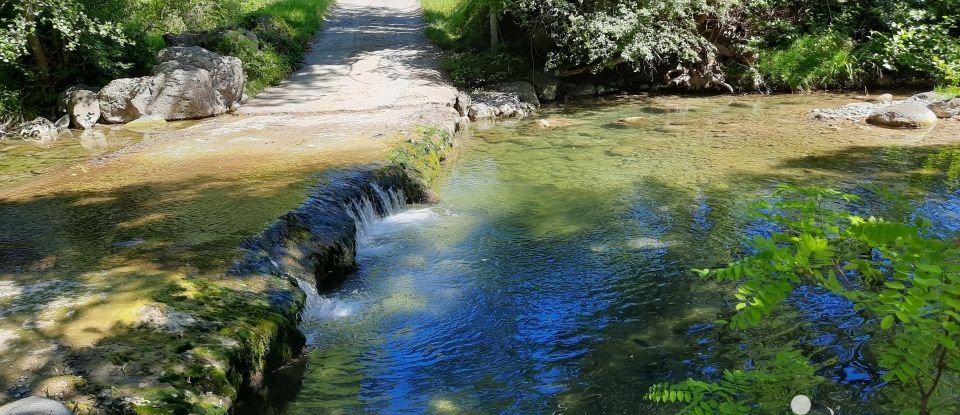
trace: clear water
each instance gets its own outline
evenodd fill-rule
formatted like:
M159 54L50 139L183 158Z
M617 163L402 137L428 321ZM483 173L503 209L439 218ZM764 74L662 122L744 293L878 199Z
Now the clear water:
M648 386L654 382L716 376L720 368L743 363L749 339L726 337L708 325L725 306L726 289L691 277L689 268L722 265L739 254L742 236L766 230L745 216L749 202L769 194L781 182L830 185L869 195L868 183L899 188L913 197L915 208L933 218L944 233L956 232L960 204L956 190L956 151L949 144L958 133L955 123L924 132L882 130L858 125L831 126L806 119L809 108L848 102L841 96L776 96L758 98L628 99L548 110L544 117L564 117L574 125L547 130L531 120L499 125L466 138L459 158L438 189L444 201L437 206L412 206L369 227L359 248L360 271L341 288L314 298L303 322L311 350L301 392L284 409L288 414L421 413L532 414L641 414L670 412L641 400ZM811 289L794 299L804 312L780 316L785 326L812 323L801 342L848 355L863 339L849 305ZM825 370L837 385L828 397L849 407L878 385L876 375L855 356ZM644 125L625 127L615 121L628 116L647 116ZM866 207L890 215L893 208L878 202ZM657 113L646 106L687 109L681 112Z

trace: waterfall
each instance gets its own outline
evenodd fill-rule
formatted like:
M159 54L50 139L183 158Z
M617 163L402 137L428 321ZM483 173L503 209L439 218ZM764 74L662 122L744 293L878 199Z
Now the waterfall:
M355 222L358 240L363 240L367 238L371 227L383 217L394 215L406 208L406 197L402 190L391 188L384 189L376 183L369 183L372 190L372 197L365 194L344 204L347 213Z
M362 195L343 204L344 210L354 221L357 231L357 242L369 242L369 234L372 228L383 218L401 213L406 207L406 197L403 191L389 187L385 189L375 183L370 183L370 192L358 192ZM306 304L302 315L303 321L310 321L334 319L352 315L362 306L360 300L349 300L320 294L313 283L301 278L296 278L299 286L307 295Z
M351 300L350 297L344 298L320 294L312 283L302 279L296 278L297 283L300 288L306 295L306 300L304 308L301 315L302 321L307 323L316 321L337 319L349 316L355 314L362 306L362 301L358 299ZM314 339L310 338L308 342L312 343Z

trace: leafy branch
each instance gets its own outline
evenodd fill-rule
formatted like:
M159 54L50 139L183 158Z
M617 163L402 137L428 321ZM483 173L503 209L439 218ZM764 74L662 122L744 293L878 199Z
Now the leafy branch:
M768 237L756 237L747 242L753 254L722 268L696 271L700 276L737 284L735 313L728 323L732 329L744 329L755 326L777 309L796 288L807 284L822 287L853 302L855 309L869 317L867 329L873 333L869 346L876 350L887 389L912 390L913 400L903 408L904 413L926 415L949 411L951 389L943 387L946 379L955 382L960 371L960 354L956 343L960 340L960 247L957 242L929 237L929 223L919 218L910 224L854 215L843 208L860 200L857 196L822 188L798 188L785 186L776 191L776 202L761 202L756 205L756 215L776 225L781 230ZM756 386L749 382L736 382L736 372L731 379L726 375L720 385L727 389L708 389L690 381L671 386L658 385L651 389L648 398L662 402L674 397L706 412L689 413L733 413L712 404L704 407L701 403L733 398L741 399ZM757 400L739 401L755 407Z

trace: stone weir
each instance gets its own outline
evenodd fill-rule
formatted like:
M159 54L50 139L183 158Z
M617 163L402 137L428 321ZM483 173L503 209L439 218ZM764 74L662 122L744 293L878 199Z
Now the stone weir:
M409 174L401 167L394 165L381 165L326 173L321 183L302 205L284 215L259 235L243 245L250 255L233 270L239 273L268 273L292 276L312 283L319 288L335 287L356 269L357 238L365 223L376 217L384 216L407 203L424 203L430 200L430 192L422 182Z
M304 344L298 325L306 300L302 289L333 289L357 269L357 242L367 226L380 218L399 211L409 203L430 203L436 201L436 196L429 188L454 146L454 135L439 129L427 129L420 139L407 141L395 147L390 157L392 161L362 167L324 172L316 188L299 207L283 215L258 235L245 242L241 247L247 251L246 257L236 263L227 273L234 275L274 275L288 278L293 295L273 296L267 299L273 309L281 311L283 323L277 329L279 335L269 336L264 353L281 359L268 359L261 372L247 374L236 404L231 412L235 414L260 414L282 405L297 389L299 374L305 360L296 358Z

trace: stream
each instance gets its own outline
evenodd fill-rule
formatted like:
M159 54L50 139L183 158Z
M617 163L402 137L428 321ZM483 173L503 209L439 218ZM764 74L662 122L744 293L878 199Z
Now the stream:
M359 271L337 290L311 295L303 324L310 352L299 395L282 410L288 414L378 413L383 414L626 414L671 413L671 409L642 400L650 384L689 378L716 379L723 368L744 366L749 348L768 334L803 326L798 343L819 350L821 358L839 357L820 372L830 383L816 404L841 406L855 413L871 412L863 401L883 385L860 346L866 339L857 328L864 322L844 300L812 288L800 290L773 322L746 336L731 336L709 323L731 308L729 288L696 278L689 269L725 265L743 252L743 236L766 233L771 227L748 217L750 202L770 196L780 183L830 186L863 195L862 209L876 215L925 215L943 235L954 235L960 225L960 193L955 189L960 168L960 147L945 145L956 132L956 125L926 132L885 130L858 125L830 125L806 119L811 107L847 102L846 96L796 96L666 99L631 98L546 109L541 116L571 124L560 128L544 128L531 119L500 123L463 138L459 156L437 187L443 201L433 206L405 206L392 197L393 214L374 219L357 209L362 236L358 248ZM897 190L910 196L911 212L900 212L876 195L875 186ZM647 118L639 126L623 126L615 121L635 115Z

